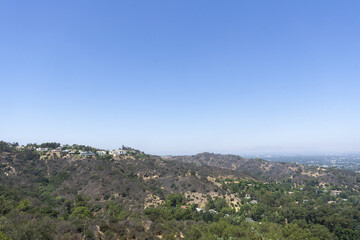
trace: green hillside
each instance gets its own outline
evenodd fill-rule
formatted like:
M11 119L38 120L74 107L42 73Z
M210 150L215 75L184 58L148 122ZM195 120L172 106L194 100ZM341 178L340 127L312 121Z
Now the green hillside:
M162 157L150 155L124 146L120 155L87 146L73 145L62 146L56 143L30 144L24 147L0 141L0 239L172 239L360 239L360 215L359 174L336 169L315 168L285 163L273 163L258 159L247 159L233 155L224 155L204 153L193 156ZM90 151L93 155L83 157Z

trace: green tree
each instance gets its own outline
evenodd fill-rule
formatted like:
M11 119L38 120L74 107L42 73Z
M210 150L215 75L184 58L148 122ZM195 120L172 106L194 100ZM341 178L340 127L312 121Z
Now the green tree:
M220 212L222 208L230 207L227 205L229 204L227 204L225 199L218 197L216 197L215 200L209 200L206 206L206 209L213 209L219 212Z
M23 199L20 203L17 208L21 211L28 211L31 207L31 201L27 199Z
M76 207L72 213L70 214L69 218L80 218L78 219L90 218L92 217L92 213L91 212L89 208L88 210L88 208L84 206L79 206L81 207Z
M170 207L176 207L178 205L182 204L184 201L184 199L181 193L177 194L169 194L166 198L165 202L165 206Z

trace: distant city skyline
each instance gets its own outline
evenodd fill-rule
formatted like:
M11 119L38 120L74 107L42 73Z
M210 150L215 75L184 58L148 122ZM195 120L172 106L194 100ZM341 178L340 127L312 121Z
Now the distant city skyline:
M360 152L360 18L358 1L209 1L58 1L15 1L0 1L0 87L0 141L27 143L58 142L65 144L80 144L109 149L127 145L152 154L166 155L192 154L203 152L243 154L280 153L333 153Z

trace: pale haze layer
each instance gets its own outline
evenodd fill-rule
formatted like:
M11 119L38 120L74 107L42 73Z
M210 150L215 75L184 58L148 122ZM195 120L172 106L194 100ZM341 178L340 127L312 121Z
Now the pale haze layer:
M229 153L295 152L302 153L331 152L360 152L360 24L360 1L112 1L0 1L0 140L24 144L53 141L71 144L82 144L111 149L125 144L154 154L191 154L203 151Z

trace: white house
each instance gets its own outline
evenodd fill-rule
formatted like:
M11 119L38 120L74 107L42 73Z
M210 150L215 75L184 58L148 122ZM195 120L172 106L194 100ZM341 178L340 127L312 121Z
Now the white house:
M252 200L251 199L250 204L257 204L257 200Z
M106 154L106 151L97 151L96 153L100 156L102 156Z
M114 156L118 156L127 154L127 151L125 150L114 150L109 153Z
M213 209L209 209L208 212L212 214L217 214L218 212L217 211Z
M48 148L36 148L36 151L43 152L49 151L48 150Z
M343 191L337 190L331 190L330 194L333 196L337 196Z

